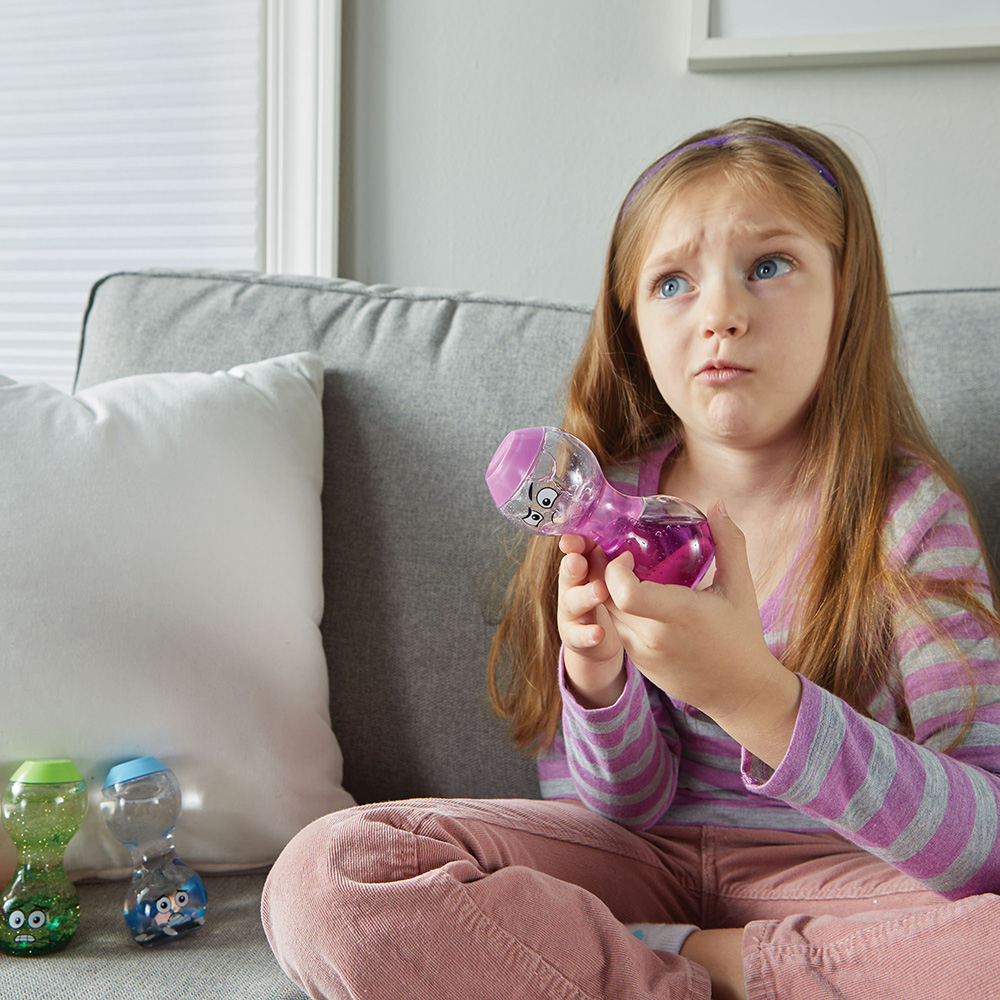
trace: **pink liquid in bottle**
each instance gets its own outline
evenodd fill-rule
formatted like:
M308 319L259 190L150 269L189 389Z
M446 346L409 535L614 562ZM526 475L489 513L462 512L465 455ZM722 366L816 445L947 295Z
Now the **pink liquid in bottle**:
M634 555L636 576L644 580L693 587L702 579L711 562L715 547L704 515L696 508L677 498L665 496L634 497L617 491L606 480L593 453L580 440L560 429L540 427L511 431L500 445L487 468L486 480L492 496L502 515L537 534L582 534L595 540L612 560L627 549Z
M704 575L714 553L714 545L706 521L677 522L660 525L637 519L624 522L619 540L602 547L611 560L627 549L632 552L635 560L634 572L638 578L655 582L694 587Z

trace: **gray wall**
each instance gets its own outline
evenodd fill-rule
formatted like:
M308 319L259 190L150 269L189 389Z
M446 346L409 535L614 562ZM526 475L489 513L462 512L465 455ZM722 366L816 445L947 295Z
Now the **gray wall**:
M344 0L344 83L341 274L365 281L480 290L582 303L592 303L615 208L637 173L663 150L696 129L744 114L762 114L826 129L846 145L863 170L879 215L894 290L999 285L1000 192L998 188L1000 61L725 73L688 73L686 66L690 8L686 0Z

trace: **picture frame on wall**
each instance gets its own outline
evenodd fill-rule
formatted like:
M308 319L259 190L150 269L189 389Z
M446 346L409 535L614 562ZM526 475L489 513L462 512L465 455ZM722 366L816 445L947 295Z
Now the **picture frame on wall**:
M717 71L1000 59L1000 5L993 0L951 0L947 5L935 0L889 0L876 6L868 0L838 0L837 4L805 4L798 0L692 0L688 68L693 71Z

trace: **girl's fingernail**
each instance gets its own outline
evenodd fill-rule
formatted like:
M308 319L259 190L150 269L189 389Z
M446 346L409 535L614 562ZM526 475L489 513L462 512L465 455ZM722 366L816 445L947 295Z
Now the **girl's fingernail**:
M728 518L729 517L724 501L720 499L716 503L716 507L721 516Z

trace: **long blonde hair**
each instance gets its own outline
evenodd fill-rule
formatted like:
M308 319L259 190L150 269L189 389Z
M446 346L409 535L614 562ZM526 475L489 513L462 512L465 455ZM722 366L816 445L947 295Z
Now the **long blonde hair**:
M589 444L603 465L635 459L661 439L679 433L678 421L659 395L640 347L633 313L639 269L653 232L669 205L695 180L720 173L752 195L789 208L811 232L830 247L836 267L837 287L830 351L807 416L803 464L798 479L817 491L819 516L790 639L782 661L864 713L874 692L887 683L894 691L892 608L912 605L919 612L926 598L942 597L971 611L991 629L998 630L996 582L990 572L994 608L985 607L970 582L910 578L886 566L882 545L883 518L903 459L923 461L963 498L964 490L932 441L897 364L893 318L876 225L865 187L853 163L834 141L814 130L751 117L696 134L674 148L681 152L657 170L646 171L625 201L615 223L591 327L569 385L563 427ZM504 613L491 648L488 679L492 704L510 723L513 740L519 747L537 749L550 744L559 727L560 707L556 668L559 645L555 606L560 555L554 538L533 535L507 592ZM806 159L780 143L790 144L822 163L837 181L835 190ZM740 136L721 145L686 147L714 136ZM901 698L896 698L904 732L910 724Z

